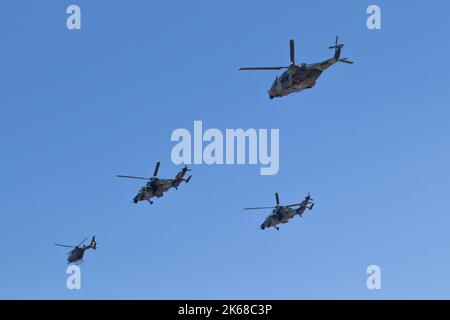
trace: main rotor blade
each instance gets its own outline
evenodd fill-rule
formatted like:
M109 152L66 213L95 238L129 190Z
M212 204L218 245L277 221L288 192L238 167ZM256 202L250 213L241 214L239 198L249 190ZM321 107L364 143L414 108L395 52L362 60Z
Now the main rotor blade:
M117 175L117 177L124 178L138 179L147 180L151 180L148 178L141 177L131 176Z
M88 238L86 238L77 245L78 247L82 245Z
M253 210L268 209L272 209L277 207L272 206L270 207L260 207L248 208L244 208L244 210Z
M276 203L278 207L279 205L279 194L277 193L275 193Z
M285 66L282 66L278 67L245 67L238 69L243 71L246 70L275 70L286 69L290 68Z
M292 64L295 64L295 47L294 40L291 39L290 42L290 60Z
M70 248L74 248L74 246L65 245L61 244L53 244L56 246L66 247Z
M153 177L156 177L158 173L160 165L160 162L158 161L155 168L154 172Z

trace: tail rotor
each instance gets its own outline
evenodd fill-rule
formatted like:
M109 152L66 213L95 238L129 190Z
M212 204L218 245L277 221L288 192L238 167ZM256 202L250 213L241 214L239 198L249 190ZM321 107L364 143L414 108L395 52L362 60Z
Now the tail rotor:
M186 172L189 172L193 169L188 168L187 165L185 165L182 170L182 174L181 177L183 177ZM185 183L189 183L190 180L192 176L190 175L188 178L183 180Z
M95 250L96 250L97 246L97 245L95 238L95 234L92 238L91 242L90 243L90 247Z
M329 47L329 49L342 49L344 46L344 44L338 44L339 36L336 36L335 44L334 45Z
M354 62L347 58L340 58L341 50L344 46L344 44L339 44L339 36L336 36L335 44L334 45L329 47L329 49L335 49L335 53L333 58L340 62L349 64L353 64Z
M315 205L314 200L311 196L309 192L308 193L308 194L305 200L306 200L306 208L308 208L310 210L312 210L314 206ZM308 206L309 204L309 207Z

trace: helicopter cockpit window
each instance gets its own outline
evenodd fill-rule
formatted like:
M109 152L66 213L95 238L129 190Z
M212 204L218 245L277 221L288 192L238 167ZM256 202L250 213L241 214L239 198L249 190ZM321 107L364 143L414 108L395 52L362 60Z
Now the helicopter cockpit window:
M289 75L290 74L286 73L282 76L281 81L282 86L283 84L289 81Z
M276 79L274 81L272 86L277 86L278 82L278 77L276 77Z

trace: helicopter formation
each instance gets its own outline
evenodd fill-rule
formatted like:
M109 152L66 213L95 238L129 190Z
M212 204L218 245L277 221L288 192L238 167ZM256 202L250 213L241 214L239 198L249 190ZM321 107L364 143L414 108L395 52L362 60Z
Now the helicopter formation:
M154 197L159 198L163 196L165 192L173 188L177 189L182 182L189 183L191 176L184 178L187 172L192 171L185 165L177 174L174 179L162 179L157 177L160 165L159 160L155 167L154 172L152 177L148 178L132 176L117 175L117 177L135 179L148 180L145 186L142 187L138 193L133 199L133 203L146 200L152 205L153 201L149 200ZM84 239L79 245L73 246L62 244L54 244L57 246L72 248L72 250L68 252L68 256L67 260L69 264L73 263L78 264L82 263L84 254L89 249L97 249L97 244L94 235L89 245L80 246L88 239Z
M295 47L294 40L290 40L290 59L291 63L289 66L267 67L243 67L238 70L275 70L288 69L277 77L268 92L270 100L276 97L283 97L293 93L314 87L317 80L324 71L336 63L341 62L348 64L353 64L353 62L347 58L341 58L341 51L344 45L338 43L339 37L337 36L334 45L328 48L335 50L333 57L318 63L306 64L307 63L295 64ZM189 183L192 176L185 178L186 173L192 170L185 165L176 175L173 179L162 179L157 177L160 165L158 160L153 173L153 176L148 178L144 177L123 175L116 175L120 178L146 180L147 182L139 191L132 200L133 204L142 201L147 201L151 204L153 204L152 198L159 198L163 197L164 193L173 188L177 190L181 183ZM297 215L302 217L306 210L312 210L315 204L309 193L300 203L285 205L280 205L279 196L278 191L275 195L276 205L267 207L258 207L244 208L244 210L255 210L272 209L272 212L268 215L260 226L262 230L272 227L279 231L278 225L286 223ZM97 244L94 234L89 245L84 245L87 238L75 246L59 244L54 245L73 249L67 253L68 256L67 260L69 264L74 263L78 264L82 262L85 252L90 249L97 250Z

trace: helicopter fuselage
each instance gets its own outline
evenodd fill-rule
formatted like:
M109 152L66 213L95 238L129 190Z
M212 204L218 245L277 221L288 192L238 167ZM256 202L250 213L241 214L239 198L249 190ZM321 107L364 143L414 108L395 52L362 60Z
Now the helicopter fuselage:
M262 229L273 227L277 229L279 228L275 227L279 224L284 224L297 215L301 217L306 209L312 207L308 207L309 199L302 202L296 210L290 207L280 206L274 208L272 212L265 220L261 226L261 230Z
M143 187L141 189L137 195L133 198L133 202L136 203L140 201L148 200L154 197L162 197L163 193L167 191L173 187L175 187L174 183L177 179L160 179L156 178L156 179L151 180Z
M69 263L75 263L83 259L84 253L86 249L84 248L79 247L75 247L69 254L68 259L67 259Z
M281 206L274 208L271 214L267 217L261 226L261 230L262 229L273 227L276 227L276 225L286 223L291 219L297 214L297 210L287 207Z
M315 85L322 72L338 61L336 58L332 58L319 63L309 64L292 65L280 76L276 78L272 86L268 92L269 94L269 98L272 99L275 97L282 97L290 94L296 92L311 88Z

